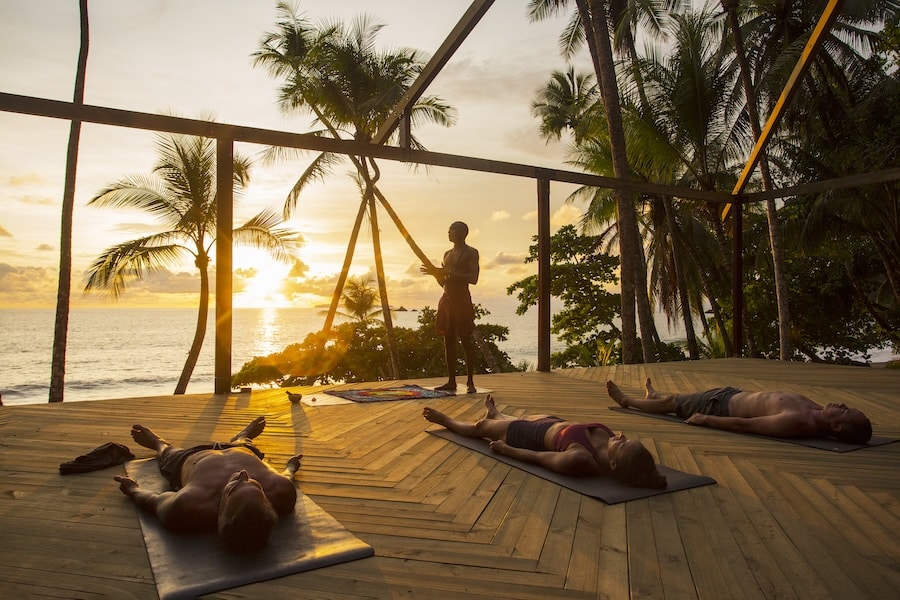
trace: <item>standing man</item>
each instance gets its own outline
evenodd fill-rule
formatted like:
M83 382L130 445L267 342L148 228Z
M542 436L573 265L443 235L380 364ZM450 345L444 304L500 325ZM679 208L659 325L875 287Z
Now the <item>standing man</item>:
M476 285L479 277L479 255L478 250L464 243L469 231L465 223L458 221L451 224L448 231L448 239L454 246L444 254L442 265L439 269L431 264L421 266L421 272L433 276L444 291L438 305L436 320L437 331L443 336L445 356L448 373L448 382L434 389L446 391L456 391L456 369L457 365L456 340L460 340L464 350L467 373L467 393L476 393L476 388L473 381L474 359L474 346L473 339L475 314L468 285Z

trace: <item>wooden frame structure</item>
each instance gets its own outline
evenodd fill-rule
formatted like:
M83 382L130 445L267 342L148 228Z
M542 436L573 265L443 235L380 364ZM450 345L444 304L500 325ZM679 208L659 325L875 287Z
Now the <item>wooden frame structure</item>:
M216 310L215 393L220 394L230 391L232 326L232 251L231 236L233 185L230 169L235 141L368 157L401 162L531 178L537 182L538 238L539 242L538 371L550 371L550 317L549 206L551 181L700 200L723 205L723 217L728 215L730 206L818 191L900 180L900 168L759 193L744 193L744 189L796 85L800 81L824 35L839 12L843 0L830 0L761 137L757 142L736 186L731 193L700 190L626 180L584 173L488 159L409 149L409 110L493 3L493 0L474 0L408 92L380 128L374 143L368 143L117 109L0 92L0 110L28 115L211 138L217 141L218 232L216 251ZM740 309L743 303L740 235L734 235L734 309L733 354L739 357L742 345ZM401 129L400 148L383 145L398 125ZM741 231L742 210L733 213L735 231Z

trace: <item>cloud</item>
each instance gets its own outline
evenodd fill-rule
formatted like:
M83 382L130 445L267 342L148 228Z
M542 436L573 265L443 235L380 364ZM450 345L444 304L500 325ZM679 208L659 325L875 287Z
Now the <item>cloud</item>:
M490 220L495 222L509 219L511 216L509 212L505 210L493 211L490 217Z
M0 226L0 237L14 237L2 226Z
M29 266L23 267L17 267L4 263L0 263L0 306L16 306L33 305L36 299L46 298L50 302L54 301L57 292L58 278L55 270L46 268Z
M55 251L54 247L48 244L41 244L35 248L37 249L35 250L42 252Z
M565 203L558 208L551 216L551 223L556 229L565 225L577 225L582 217L583 215L582 211L571 203Z
M510 254L503 252L499 252L494 257L483 263L483 268L489 269L496 268L508 265L519 265L523 263L526 257L525 253Z

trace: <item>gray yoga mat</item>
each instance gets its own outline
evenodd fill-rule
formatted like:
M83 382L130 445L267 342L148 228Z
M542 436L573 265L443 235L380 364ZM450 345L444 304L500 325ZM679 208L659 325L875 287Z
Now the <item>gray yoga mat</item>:
M689 474L661 465L657 465L659 472L667 477L667 487L663 489L655 489L632 487L618 482L610 477L575 477L558 474L542 467L497 454L490 450L489 443L486 439L466 437L446 429L426 430L429 433L491 457L499 461L520 469L577 492L600 500L609 505L717 483L714 479L706 476Z
M179 534L163 528L155 516L138 509L140 522L160 600L173 600L196 597L205 594L372 556L374 549L360 540L303 494L299 492L294 515L282 517L274 531L267 547L260 552L249 554L228 553L221 544L216 533L200 534ZM169 489L168 483L158 472L157 460L153 458L126 462L126 472L144 488L159 492Z
M784 438L746 433L739 433L739 435L746 435L804 446L841 453L892 443L899 439L883 436L873 436L867 444L857 444L826 438ZM672 413L651 413L635 409L618 406L609 406L610 410L685 424L685 420Z

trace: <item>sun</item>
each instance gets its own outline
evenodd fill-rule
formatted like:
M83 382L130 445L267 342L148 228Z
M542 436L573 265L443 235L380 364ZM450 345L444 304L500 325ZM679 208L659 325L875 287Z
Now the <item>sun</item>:
M233 307L238 308L276 308L293 306L290 299L285 296L284 290L287 276L292 266L275 261L263 253L256 251L248 252L235 253L235 264L234 268L235 290L233 297Z

